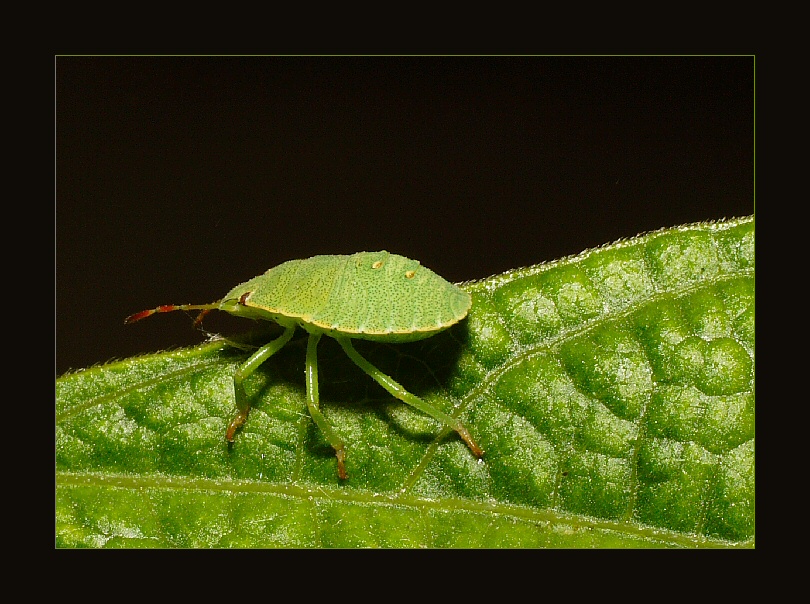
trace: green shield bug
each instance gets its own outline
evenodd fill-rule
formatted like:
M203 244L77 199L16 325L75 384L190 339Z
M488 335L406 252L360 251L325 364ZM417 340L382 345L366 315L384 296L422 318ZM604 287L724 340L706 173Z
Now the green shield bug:
M361 356L350 342L354 338L391 343L416 341L432 336L464 319L471 306L471 295L413 260L384 251L358 253L351 255L325 255L285 262L234 288L220 301L206 304L166 305L134 314L125 319L125 323L132 323L154 314L179 310L200 310L195 324L199 323L204 315L213 310L224 311L236 316L277 322L285 329L282 335L259 348L234 374L234 389L237 413L226 429L226 441L233 442L235 432L246 422L250 407L242 382L291 339L296 328L301 327L309 334L306 354L305 379L309 413L336 453L339 478L346 479L344 443L320 411L318 389L317 345L323 334L334 338L353 362L395 397L443 423L457 432L477 458L482 457L483 452L459 420L412 394Z

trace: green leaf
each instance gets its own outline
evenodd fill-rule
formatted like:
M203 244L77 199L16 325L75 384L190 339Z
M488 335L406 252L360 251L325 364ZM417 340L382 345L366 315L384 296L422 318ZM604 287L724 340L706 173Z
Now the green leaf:
M412 392L461 419L487 454L478 462L455 433L390 396L351 362L333 340L324 337L318 350L322 411L346 442L348 481L338 480L334 452L307 415L304 379L305 337L297 337L244 382L254 409L230 448L223 435L234 410L232 375L251 350L220 339L192 348L134 358L65 375L56 381L56 544L65 547L753 547L755 523L754 472L754 219L750 217L662 230L555 261L464 284L475 300L468 319L438 336L414 344L392 345L358 342L358 351Z

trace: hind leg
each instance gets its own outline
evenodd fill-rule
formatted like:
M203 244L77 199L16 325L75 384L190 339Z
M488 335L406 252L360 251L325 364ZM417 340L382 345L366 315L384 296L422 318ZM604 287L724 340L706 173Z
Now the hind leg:
M405 390L400 384L382 372L370 363L355 350L349 338L337 337L336 339L349 357L354 362L384 388L395 397L443 423L457 432L477 458L481 458L484 452L475 442L469 432L459 420L451 416L440 409L426 402Z

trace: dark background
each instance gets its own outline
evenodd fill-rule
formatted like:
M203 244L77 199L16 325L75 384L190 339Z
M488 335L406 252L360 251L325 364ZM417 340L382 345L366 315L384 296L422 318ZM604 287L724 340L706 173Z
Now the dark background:
M451 281L470 280L564 256L645 231L691 222L746 215L754 212L754 57L57 57L55 62L56 374L117 358L200 342L204 337L181 312L124 327L127 314L166 303L203 303L220 299L231 287L283 261L320 254L384 249L417 259Z

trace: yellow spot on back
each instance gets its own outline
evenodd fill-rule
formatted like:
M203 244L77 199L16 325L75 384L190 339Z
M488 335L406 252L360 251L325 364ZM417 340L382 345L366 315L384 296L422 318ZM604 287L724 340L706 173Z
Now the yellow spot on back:
M410 271L406 271L405 274L406 278L410 279L414 277L416 271L414 270L408 270Z
M383 265L383 261L381 260L377 260L379 261L375 261L372 265L372 269L378 269L382 267Z

